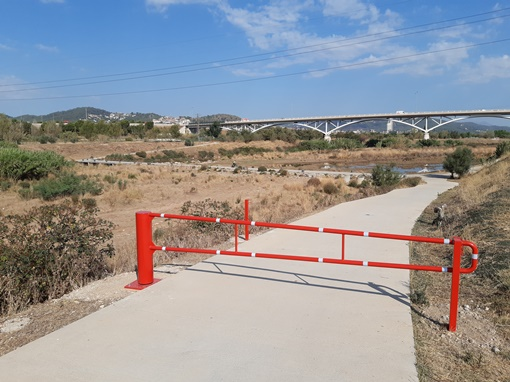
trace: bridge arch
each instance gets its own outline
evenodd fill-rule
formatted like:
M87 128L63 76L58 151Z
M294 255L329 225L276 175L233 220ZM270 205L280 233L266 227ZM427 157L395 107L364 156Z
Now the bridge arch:
M268 120L231 121L221 123L222 129L239 131L244 130L256 132L266 128L277 126L284 127L296 127L312 129L323 134L325 139L330 140L333 133L351 125L369 121L384 120L387 122L387 132L392 132L395 123L401 124L420 131L424 133L424 139L429 139L431 131L451 123L473 118L502 118L510 121L510 110L507 109L503 110L487 110L455 111L433 112L417 112L409 113L401 111L390 114L378 114L350 115L330 117L288 118Z

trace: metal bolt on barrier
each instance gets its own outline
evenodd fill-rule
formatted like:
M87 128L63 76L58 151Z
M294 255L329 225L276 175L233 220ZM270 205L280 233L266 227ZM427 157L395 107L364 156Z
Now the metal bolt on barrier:
M450 302L449 331L456 331L457 323L460 274L475 272L478 262L478 249L475 244L457 237L450 239L370 232L318 227L248 221L248 201L245 201L245 220L240 220L156 213L145 211L136 212L137 261L138 265L138 279L125 287L133 289L143 289L161 280L154 279L153 260L154 251L160 250L172 252L200 253L201 254L252 257L349 265L437 272L452 273ZM249 237L248 227L252 226L335 234L342 235L341 258L325 258L291 255L264 253L246 252L238 251L238 225L245 225L245 240ZM346 259L345 252L345 236L357 236L384 239L447 245L453 245L453 257L451 267L356 260ZM194 248L172 247L165 247L154 245L152 238L152 220L155 218L174 219L226 224L234 224L235 246L235 251ZM464 247L470 248L472 253L470 268L461 268L461 259Z

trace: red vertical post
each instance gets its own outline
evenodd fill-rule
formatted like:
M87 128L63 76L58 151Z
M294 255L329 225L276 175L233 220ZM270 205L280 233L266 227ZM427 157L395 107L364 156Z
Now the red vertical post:
M249 199L245 199L245 215L244 217L245 221L249 221ZM248 241L249 239L249 225L245 225L245 240Z
M459 292L460 286L460 273L461 259L463 247L462 239L458 237L454 237L454 247L452 265L452 280L451 287L450 308L449 331L454 332L456 331L457 324Z
M345 260L345 234L342 234L342 260Z
M150 216L150 212L146 211L140 211L136 213L136 228L137 250L138 278L138 284L143 285L151 284L154 282L153 261L153 256L154 250L150 247L154 245L152 239L152 223L153 217Z
M235 251L238 252L238 234L239 236L238 229L238 224L235 224Z

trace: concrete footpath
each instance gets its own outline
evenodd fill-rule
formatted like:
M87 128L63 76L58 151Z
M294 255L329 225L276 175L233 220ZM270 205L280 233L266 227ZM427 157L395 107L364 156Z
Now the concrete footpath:
M168 277L160 282L0 358L0 381L106 381L417 381L412 327L408 293L409 271L401 270L264 259L215 256L189 269ZM403 234L409 234L414 223L425 207L440 193L456 185L435 174L425 178L427 184L410 189L396 190L388 194L342 204L296 222L303 225ZM240 246L240 250L339 258L342 236L298 231L274 230L251 239ZM346 237L346 258L377 261L408 262L408 246L406 242L357 237Z

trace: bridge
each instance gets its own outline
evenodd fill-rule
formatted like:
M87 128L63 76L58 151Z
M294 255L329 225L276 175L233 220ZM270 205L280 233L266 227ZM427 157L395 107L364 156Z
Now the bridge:
M482 110L447 111L429 112L410 112L398 111L394 113L386 114L367 114L321 117L293 118L250 120L233 121L223 122L220 124L223 129L236 131L247 130L254 132L267 128L278 126L292 128L307 128L323 133L326 140L331 140L331 134L341 131L345 127L364 122L381 120L387 122L387 132L392 132L395 124L400 124L424 132L424 139L430 139L430 132L438 128L452 123L474 118L501 118L510 120L510 109L496 110Z

